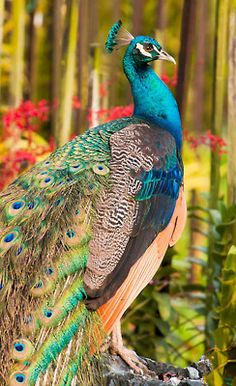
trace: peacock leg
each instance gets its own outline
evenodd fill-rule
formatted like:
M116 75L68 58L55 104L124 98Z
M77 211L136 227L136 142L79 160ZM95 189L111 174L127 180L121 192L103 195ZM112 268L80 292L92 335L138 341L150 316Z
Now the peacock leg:
M150 372L148 368L139 360L137 354L132 350L127 349L123 344L123 340L122 338L120 321L121 320L117 321L113 328L112 333L112 348L111 350L113 354L118 354L134 371L140 374L146 373Z

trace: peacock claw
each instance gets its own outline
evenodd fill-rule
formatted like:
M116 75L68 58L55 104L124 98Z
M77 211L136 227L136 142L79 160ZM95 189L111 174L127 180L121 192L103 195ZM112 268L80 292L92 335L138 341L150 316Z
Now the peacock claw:
M142 375L146 374L150 372L148 368L139 360L137 354L133 351L128 349L122 345L123 346L112 347L112 354L118 354L128 365L132 370L137 373Z
M120 322L118 322L114 327L112 331L112 343L111 350L112 354L116 354L120 356L128 365L135 372L142 375L151 373L147 366L139 359L137 354L132 350L127 349L123 344L123 342L121 332Z

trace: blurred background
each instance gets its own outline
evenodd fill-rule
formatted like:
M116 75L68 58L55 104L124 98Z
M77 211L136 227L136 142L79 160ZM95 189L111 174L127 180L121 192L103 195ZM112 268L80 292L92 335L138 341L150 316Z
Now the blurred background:
M236 300L234 292L236 283L236 227L235 223L236 201L236 0L230 0L61 0L0 0L0 189L2 189L21 173L62 144L88 128L107 121L132 114L133 107L130 89L122 68L123 49L110 55L105 53L104 46L109 28L117 19L122 19L124 27L134 35L141 34L151 35L157 39L168 53L175 57L177 66L164 62L154 64L155 70L176 96L181 112L184 136L183 156L185 164L185 185L188 203L188 222L181 240L174 249L170 250L155 278L128 310L123 322L123 328L126 344L134 348L139 354L181 366L197 360L204 352L211 360L215 368L207 380L210 386L236 385L235 372L236 351L235 344Z

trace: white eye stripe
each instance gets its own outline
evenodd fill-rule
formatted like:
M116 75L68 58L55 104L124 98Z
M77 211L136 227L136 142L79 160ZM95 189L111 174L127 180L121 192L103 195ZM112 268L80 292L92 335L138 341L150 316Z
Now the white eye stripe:
M140 52L141 54L147 57L152 57L151 53L147 52L144 48L142 44L138 43L137 42L136 47Z
M157 52L159 52L159 51L155 45L153 45L154 50Z

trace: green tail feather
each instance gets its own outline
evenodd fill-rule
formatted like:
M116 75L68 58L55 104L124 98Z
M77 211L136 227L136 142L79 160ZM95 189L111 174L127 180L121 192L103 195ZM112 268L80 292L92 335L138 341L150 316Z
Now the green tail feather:
M56 151L45 161L40 163L16 181L4 192L0 193L0 298L1 302L0 313L0 352L1 374L7 380L10 375L10 385L34 385L48 369L48 382L52 381L54 375L52 363L57 361L58 370L57 385L64 379L69 386L76 371L81 372L82 359L90 356L90 347L96 345L92 338L99 322L95 314L87 310L82 302L86 295L82 286L83 276L89 253L89 244L92 234L92 225L96 210L96 203L104 188L109 186L110 149L109 144L110 137L113 133L134 122L135 118L125 118L88 131ZM15 341L28 347L28 353L12 353ZM68 344L72 347L65 370L63 365ZM56 316L48 323L44 323L47 312L50 320L50 311L56 311ZM10 371L15 360L19 362L15 370ZM76 342L82 337L81 346L77 347ZM2 386L6 386L6 381L0 381ZM18 376L19 382L14 378ZM24 363L20 361L24 357Z

